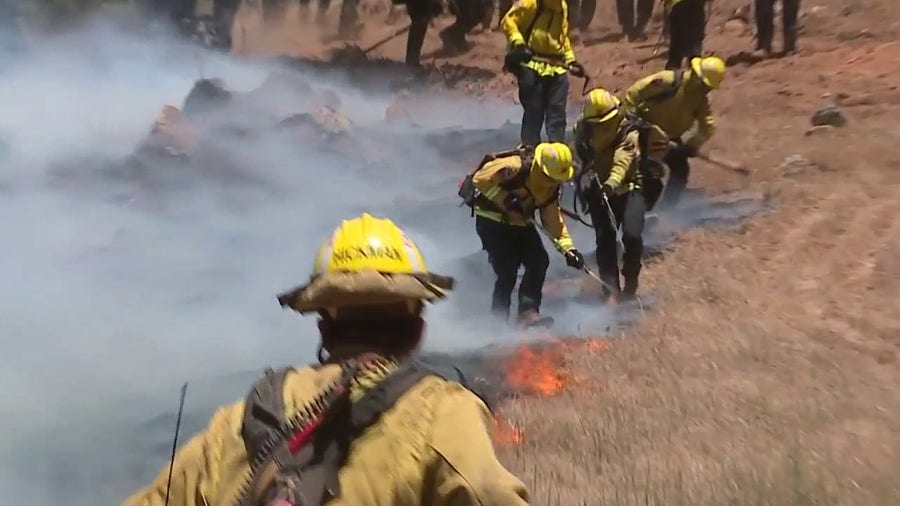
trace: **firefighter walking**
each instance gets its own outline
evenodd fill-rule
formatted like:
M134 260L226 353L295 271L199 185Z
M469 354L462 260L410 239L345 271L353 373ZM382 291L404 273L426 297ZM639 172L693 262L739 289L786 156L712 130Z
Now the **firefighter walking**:
M476 220L476 230L496 276L491 303L491 312L506 322L509 318L512 293L516 284L519 267L524 266L525 270L518 292L517 325L523 327L550 325L553 318L540 316L542 291L549 262L549 257L536 227L543 226L553 239L555 248L565 256L567 265L577 269L584 269L584 258L574 245L563 218L559 205L560 185L574 176L572 153L567 145L560 143L543 143L534 148L524 146L511 151L486 156L479 168L464 182L460 194L468 204L472 205ZM540 215L541 226L532 220L537 211Z
M702 55L702 48L705 35L706 15L705 10L706 0L665 0L664 6L668 23L669 39L668 59L665 68L671 70L682 68L683 62Z
M150 485L123 502L125 506L165 506L190 506L357 505L366 504L418 505L435 504L527 506L529 497L521 481L505 469L496 458L488 430L494 421L485 403L464 385L462 377L447 379L410 358L422 340L424 303L443 299L452 287L452 279L429 273L417 246L392 221L365 215L343 222L319 250L309 283L278 296L281 307L319 315L319 366L270 370L250 390L245 400L217 410L206 430L193 438L175 455L170 488L167 465Z
M664 159L671 173L659 207L670 208L677 204L687 184L690 171L689 158L696 156L700 147L712 137L715 131L715 119L711 109L708 95L711 91L719 88L725 76L726 66L724 61L718 57L692 58L689 70L665 70L640 79L626 90L624 102L626 111L662 128L674 145ZM686 139L682 137L696 125L696 131Z
M585 77L585 69L576 59L569 36L568 5L566 0L518 0L502 18L501 23L508 42L508 49L503 68L517 77L519 99L523 109L521 132L521 144L535 146L541 142L541 130L545 125L548 142L564 142L566 126L566 104L569 91L568 72L577 77Z
M643 252L643 234L646 212L653 208L662 190L663 160L669 148L668 138L660 128L641 119L627 116L622 109L619 100L606 90L598 88L590 92L574 131L577 151L585 169L583 176L589 177L589 184L581 194L588 207L596 237L596 256L600 278L604 281L603 297L606 301L612 297L622 301L632 300L636 296ZM623 254L622 273L624 288L620 282L616 238L618 227L622 229Z

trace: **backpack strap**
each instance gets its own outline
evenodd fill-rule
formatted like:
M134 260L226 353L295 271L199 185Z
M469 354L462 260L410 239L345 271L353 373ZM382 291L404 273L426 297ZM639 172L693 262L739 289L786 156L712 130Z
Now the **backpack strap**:
M647 101L654 102L667 100L675 96L680 88L683 81L686 70L680 71L673 71L674 78L670 86L666 88L662 91L648 98Z
M267 367L263 377L256 382L250 390L246 398L241 430L241 435L245 445L248 455L255 455L271 436L273 430L281 427L287 423L284 414L283 385L286 377L294 369L290 367L282 368L276 371Z
M530 38L537 21L542 14L544 9L544 5L542 0L537 0L537 4L535 13L534 17L525 30L522 34L525 45L529 47Z

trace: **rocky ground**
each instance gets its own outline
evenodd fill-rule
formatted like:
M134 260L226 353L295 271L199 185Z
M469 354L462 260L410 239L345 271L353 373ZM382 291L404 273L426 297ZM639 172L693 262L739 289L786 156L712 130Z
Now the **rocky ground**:
M673 249L647 265L642 285L662 302L633 328L613 336L602 346L563 348L555 361L559 377L570 378L555 396L519 397L499 409L522 433L500 450L505 462L525 479L537 504L897 504L900 495L900 327L900 224L900 156L898 152L900 97L900 4L886 0L807 0L801 7L800 53L789 58L745 64L741 52L752 49L752 31L743 2L724 0L714 3L705 49L732 62L725 84L712 98L720 127L707 152L750 166L748 178L696 161L691 185L715 193L749 190L766 196L775 206L733 231L691 231L682 235ZM596 84L621 92L634 79L661 68L663 59L650 59L660 27L656 18L648 43L616 42L613 5L605 2L575 48ZM451 57L433 55L440 45L433 28L426 45L434 79L466 93L515 96L512 78L498 72L504 41L500 33L488 31L469 36L474 46L468 54ZM323 38L292 24L286 29L294 40L269 30L266 38L254 37L255 19L247 14L239 24L243 54L286 52L308 59L322 59L341 44ZM379 25L388 8L375 8L359 41L362 48L403 24ZM833 104L844 120L813 128L814 113ZM399 61L403 53L403 36L374 51L372 55ZM580 82L573 80L572 106L577 109Z

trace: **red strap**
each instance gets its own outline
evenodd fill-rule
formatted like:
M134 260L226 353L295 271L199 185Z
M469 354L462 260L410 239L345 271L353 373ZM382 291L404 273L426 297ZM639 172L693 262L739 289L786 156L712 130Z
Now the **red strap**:
M316 420L309 424L301 431L294 434L288 442L289 451L293 454L297 452L301 448L309 441L315 431L321 424L323 417L319 416Z
M293 454L302 448L310 439L320 425L321 425L328 410L326 408L326 411L320 414L317 418L306 425L302 430L295 433L287 443L289 451ZM343 391L344 387L339 390Z

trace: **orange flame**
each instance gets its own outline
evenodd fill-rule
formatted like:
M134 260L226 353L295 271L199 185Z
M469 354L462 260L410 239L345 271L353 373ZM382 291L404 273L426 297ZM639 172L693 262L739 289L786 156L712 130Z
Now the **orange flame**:
M524 436L522 432L513 426L507 421L498 417L494 417L493 436L494 442L499 446L512 446L521 444L524 440Z
M566 374L561 370L562 360L562 354L556 346L538 350L524 345L519 347L506 364L507 375L506 380L509 386L521 392L547 396L557 394L566 384Z

